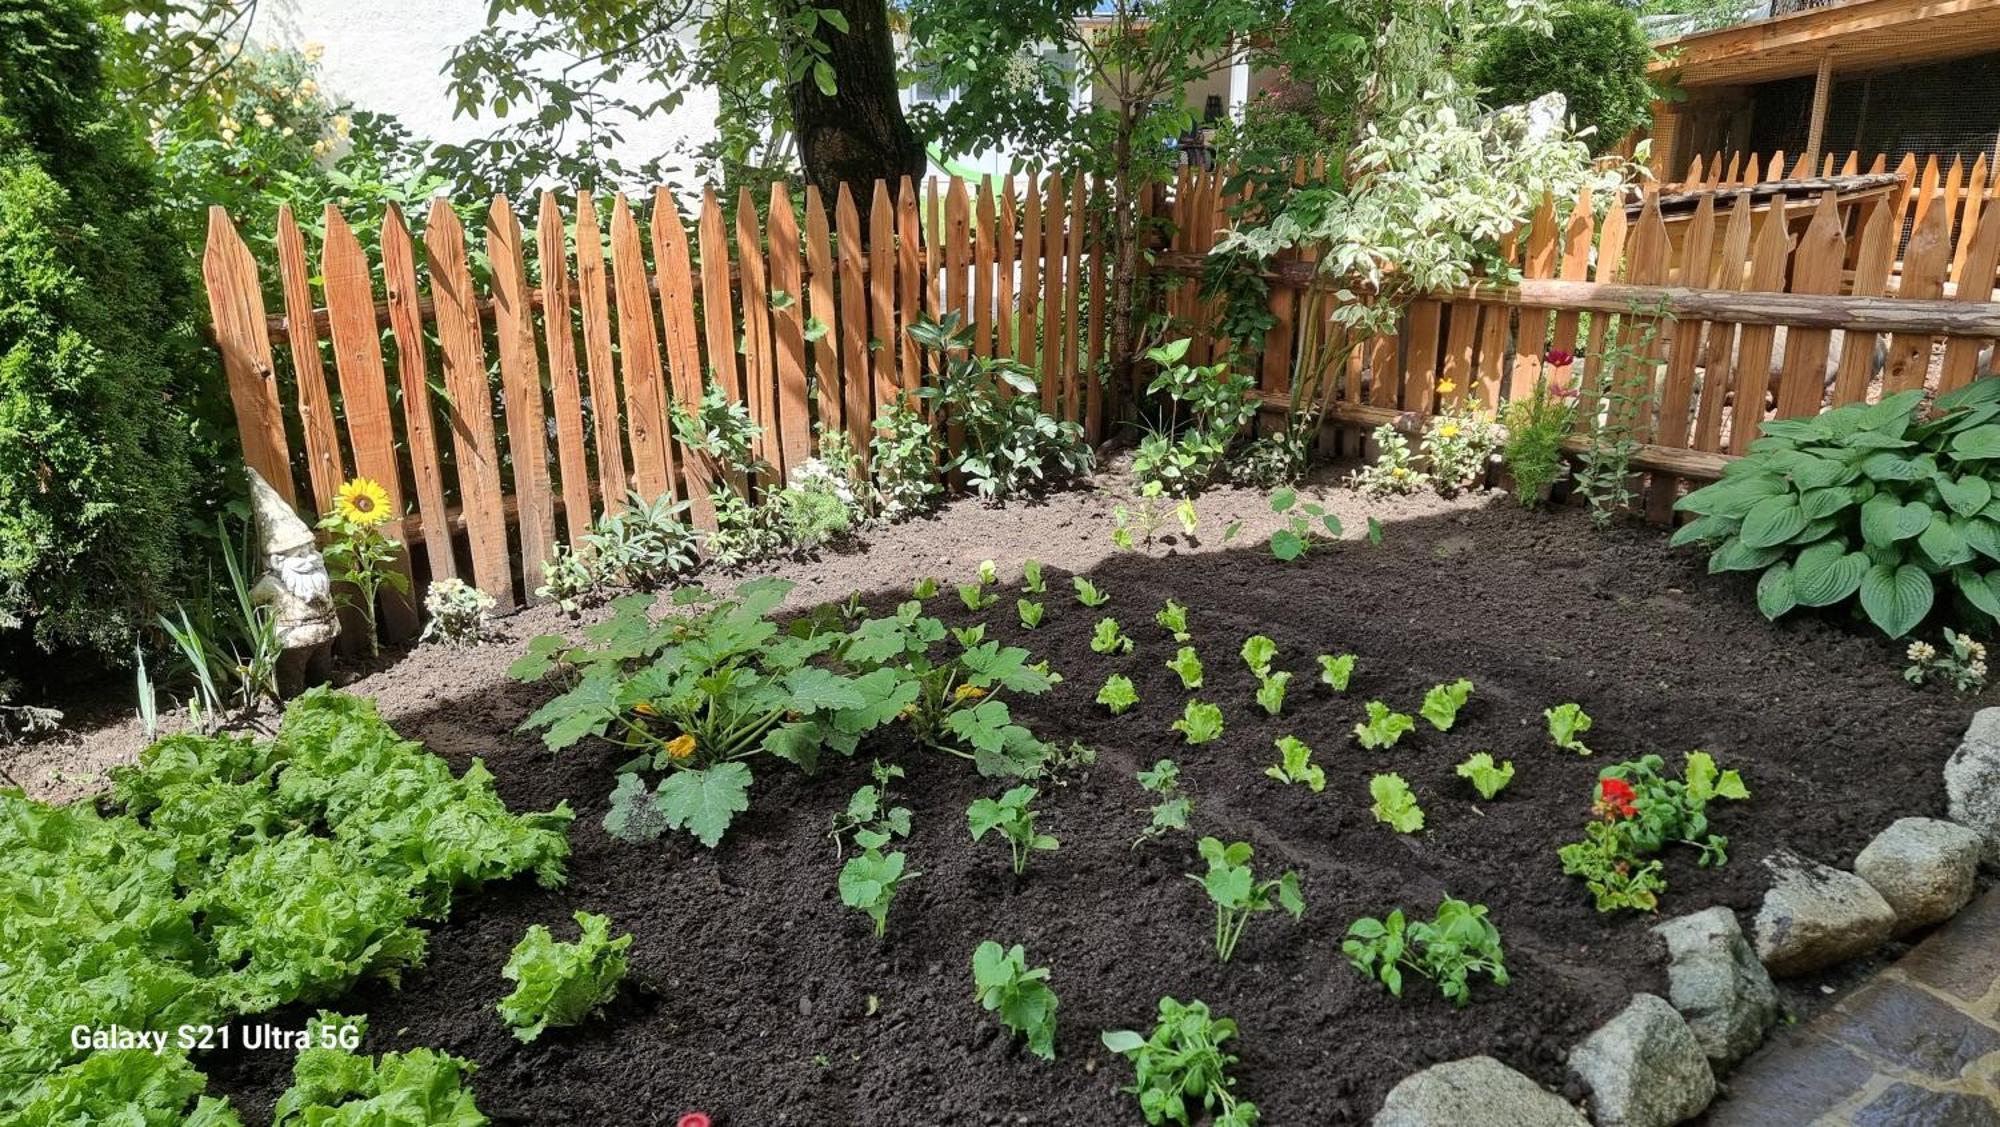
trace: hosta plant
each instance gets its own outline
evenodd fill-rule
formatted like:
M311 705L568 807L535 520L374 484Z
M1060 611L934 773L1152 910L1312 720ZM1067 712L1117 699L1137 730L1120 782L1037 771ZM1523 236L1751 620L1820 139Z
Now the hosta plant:
M1121 715L1135 705L1139 699L1132 681L1121 674L1111 674L1096 696L1096 702L1104 705L1115 715Z
M1007 790L999 799L982 798L974 801L967 809L968 828L975 843L981 840L990 832L997 831L1009 844L1012 860L1012 870L1017 875L1023 874L1034 851L1054 851L1060 844L1055 836L1037 832L1035 826L1039 813L1031 806L1040 793L1034 786L1024 784Z
M1190 1127L1199 1122L1214 1127L1255 1127L1259 1120L1256 1106L1235 1096L1235 1082L1227 1072L1239 1059L1222 1048L1237 1033L1235 1021L1212 1016L1206 1004L1196 999L1184 1004L1170 996L1159 999L1159 1020L1149 1036L1130 1030L1105 1031L1100 1037L1105 1048L1133 1062L1136 1082L1126 1090L1138 1098L1142 1115L1150 1127L1168 1124Z
M990 939L976 947L971 961L976 999L986 1011L995 1012L1006 1029L1025 1038L1029 1051L1045 1060L1053 1060L1058 998L1048 984L1050 968L1027 966L1024 946L1017 944L1005 949Z
M1372 750L1388 749L1395 746L1405 734L1413 730L1415 726L1414 720L1408 715L1391 711L1382 701L1372 700L1365 705L1367 719L1354 727L1356 737L1363 747Z
M1464 1007L1470 1000L1472 974L1485 973L1497 987L1509 985L1498 928L1489 920L1486 906L1444 897L1430 921L1407 923L1401 909L1392 910L1384 920L1364 917L1351 924L1342 947L1353 966L1367 977L1380 981L1394 996L1401 997L1404 971L1409 970L1432 980L1453 1006Z
M1305 784L1314 794L1323 791L1325 784L1324 770L1311 762L1312 749L1301 740L1289 735L1278 738L1276 745L1281 757L1279 763L1266 767L1264 775L1289 784Z
M547 1027L576 1025L608 1003L615 995L627 968L627 951L633 940L631 933L612 940L608 917L579 911L573 915L581 933L576 943L556 941L546 926L531 925L502 970L502 977L517 984L513 992L499 1002L497 1010L518 1041L533 1042Z
M1602 770L1584 840L1561 847L1559 853L1566 874L1583 877L1601 912L1622 908L1653 911L1666 886L1656 854L1675 842L1698 849L1698 866L1722 866L1727 860L1727 837L1709 831L1708 806L1713 800L1747 800L1749 791L1737 771L1720 769L1709 754L1698 750L1687 755L1681 780L1666 776L1662 757L1649 755Z
M1202 688L1203 679L1203 666L1193 646L1181 646L1177 651L1175 657L1166 663L1167 667L1175 672L1180 678L1184 688L1190 690Z
M1474 686L1468 679L1460 678L1453 683L1436 685L1425 694L1419 713L1439 731L1449 731L1453 726L1459 712L1472 694Z
M1296 872L1287 870L1281 877L1258 881L1250 863L1254 851L1247 842L1224 843L1213 837L1203 837L1198 844L1198 853L1208 865L1205 875L1186 874L1204 889L1215 908L1214 944L1220 962L1229 962L1250 920L1258 914L1281 907L1296 921L1305 909Z
M1699 517L1676 532L1674 544L1712 544L1709 571L1758 571L1757 604L1773 620L1798 608L1834 608L1857 599L1859 614L1892 639L1907 634L1942 604L1951 620L1989 630L2000 617L2000 378L1987 377L1937 397L1927 414L1922 388L1899 392L1873 404L1855 403L1809 418L1769 420L1745 456L1727 467L1721 480L1681 498L1675 508Z
M1455 773L1471 782L1475 789L1483 799L1490 800L1507 787L1514 775L1514 767L1511 761L1496 764L1491 753L1479 751L1457 766Z
M1134 642L1123 633L1122 629L1114 618L1106 617L1096 623L1090 645L1093 652L1109 656L1132 652Z
M1149 808L1150 821L1133 843L1133 847L1158 838L1170 832L1187 830L1193 807L1192 799L1181 790L1178 765L1172 759L1161 759L1151 768L1137 772L1137 781L1143 789L1160 800Z
M1320 655L1317 660L1321 670L1320 681L1338 692L1346 692L1358 659L1352 653L1340 655Z
M1219 737L1223 729L1223 716L1219 707L1211 703L1190 699L1185 705L1183 717L1173 722L1170 729L1181 732L1187 744L1194 745L1210 742Z
M1414 833L1424 829L1424 814L1406 781L1396 772L1374 775L1370 781L1370 792L1374 801L1370 811L1377 820L1387 824L1400 833Z

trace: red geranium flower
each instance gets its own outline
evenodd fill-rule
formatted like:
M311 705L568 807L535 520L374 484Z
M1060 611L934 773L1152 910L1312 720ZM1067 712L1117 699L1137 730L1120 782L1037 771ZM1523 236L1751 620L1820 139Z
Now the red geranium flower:
M1600 781L1600 804L1608 810L1620 817L1630 817L1636 814L1636 794L1631 785L1622 780L1614 778L1605 778Z

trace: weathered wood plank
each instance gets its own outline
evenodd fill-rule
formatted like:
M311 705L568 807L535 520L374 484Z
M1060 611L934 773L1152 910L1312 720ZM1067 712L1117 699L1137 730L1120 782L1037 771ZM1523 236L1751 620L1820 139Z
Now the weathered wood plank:
M488 212L488 254L493 281L495 327L503 387L503 404L515 497L517 501L524 602L538 602L534 592L544 584L543 568L555 543L553 502L548 469L547 426L541 379L541 363L535 340L535 324L524 258L522 229L506 196L496 196Z
M560 205L553 191L545 190L540 194L536 227L537 260L541 281L542 333L554 414L558 467L567 541L573 548L580 547L591 526L593 514L592 483L584 425L584 407L575 333L575 298L566 230Z
M211 207L202 271L209 298L214 329L247 462L289 503L295 496L281 403L271 356L261 287L252 256L221 207Z
M434 428L424 327L418 304L420 295L411 236L401 211L392 203L387 206L381 234L385 296L390 311L391 327L397 355L396 368L402 402L406 443L431 580L458 577L438 441Z
M501 606L517 606L511 562L500 470L479 307L468 265L464 228L448 203L440 198L431 206L424 237L451 424L459 492L464 509L474 585L493 596Z

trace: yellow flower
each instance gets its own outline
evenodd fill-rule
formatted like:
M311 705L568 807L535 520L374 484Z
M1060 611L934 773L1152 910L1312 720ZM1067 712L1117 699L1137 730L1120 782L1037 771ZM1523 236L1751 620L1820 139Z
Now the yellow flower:
M633 706L633 710L640 715L648 717L656 717L659 715L658 711L650 702L644 701L640 701Z
M969 684L959 685L954 694L957 700L978 699L987 695L988 689Z
M307 42L301 49L301 53L307 61L318 61L323 55L325 49L323 45L317 42Z
M1446 423L1439 428L1440 436L1448 439L1457 437L1460 432L1459 426L1454 423Z
M1454 380L1447 379L1439 382L1437 386L1437 390L1440 395L1451 395L1457 391L1458 386Z
M364 477L357 477L340 486L335 507L340 515L353 524L366 528L377 526L390 519L389 499L385 489L374 480Z
M680 760L690 757L695 751L697 747L696 738L691 734L684 733L667 744L666 750L671 759Z

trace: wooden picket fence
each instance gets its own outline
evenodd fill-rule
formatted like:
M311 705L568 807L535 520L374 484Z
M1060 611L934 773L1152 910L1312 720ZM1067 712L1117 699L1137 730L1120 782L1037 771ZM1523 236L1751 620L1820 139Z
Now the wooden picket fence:
M389 490L414 579L463 576L511 607L531 601L546 559L628 495L684 497L696 524L713 525L708 490L725 470L674 440L667 406L693 406L712 379L763 428L756 452L780 479L814 452L816 434L841 430L864 452L878 408L924 383L928 361L906 331L920 316L959 312L980 354L1014 357L1039 372L1043 406L1101 438L1131 411L1148 373L1123 388L1097 379L1106 361L1108 268L1098 184L1051 174L989 184L874 185L865 239L857 203L844 190L830 215L810 190L796 212L784 184L773 186L765 223L745 190L729 219L711 191L688 224L665 188L656 192L647 227L622 195L611 201L607 239L594 199L540 197L532 246L507 199L486 208L482 270L475 274L464 224L448 204L433 205L418 249L403 216L390 209L373 255L331 209L315 261L289 212L276 231L279 316L266 317L264 279L227 216L213 210L204 267L247 460L305 513L323 511L347 474L372 476ZM1714 478L1768 417L1804 415L1916 386L1945 391L1970 381L1999 332L2000 215L1985 168L1977 165L1856 199L1829 189L1791 200L1765 180L1696 177L1635 200L1547 202L1505 250L1523 274L1517 285L1483 284L1414 301L1396 329L1337 351L1306 350L1305 340L1340 339L1329 302L1304 298L1335 284L1298 257L1268 263L1270 328L1247 360L1267 409L1284 409L1304 366L1334 356L1338 369L1314 374L1324 420L1349 433L1401 426L1462 402L1493 410L1544 380L1581 389L1586 416L1607 362L1637 391L1618 401L1636 441L1649 515L1666 520L1683 484ZM1152 258L1172 333L1191 337L1190 362L1245 361L1243 344L1219 338L1220 300L1200 294L1201 263L1232 221L1226 171L1187 169L1144 202L1172 234ZM384 608L392 637L415 628L413 607ZM932 419L940 447L953 440L949 420Z
M928 361L907 331L921 317L960 313L979 355L1012 357L1038 370L1044 408L1103 436L1108 404L1094 375L1104 354L1105 265L1092 197L1102 186L1056 173L980 183L874 184L864 238L860 207L844 187L830 212L811 188L796 211L786 184L772 185L766 222L746 187L730 220L711 189L689 224L666 188L655 191L649 224L622 194L612 198L607 233L595 199L541 194L531 241L510 201L497 197L485 211L483 281L479 281L459 212L435 200L419 242L393 206L384 217L378 247L364 248L346 218L329 206L316 259L289 209L276 230L279 315L266 317L265 278L227 214L212 208L203 271L247 462L304 514L324 512L349 474L380 481L403 519L386 530L412 548L404 564L417 580L462 576L510 608L531 601L556 544L575 544L596 519L628 496L684 498L696 526L714 527L710 488L727 469L676 441L668 404L695 409L707 380L718 385L762 427L754 452L777 482L814 454L817 434L841 430L865 458L877 411L922 384ZM401 638L416 625L412 606L385 607L385 631ZM944 419L934 419L941 445L954 438Z

